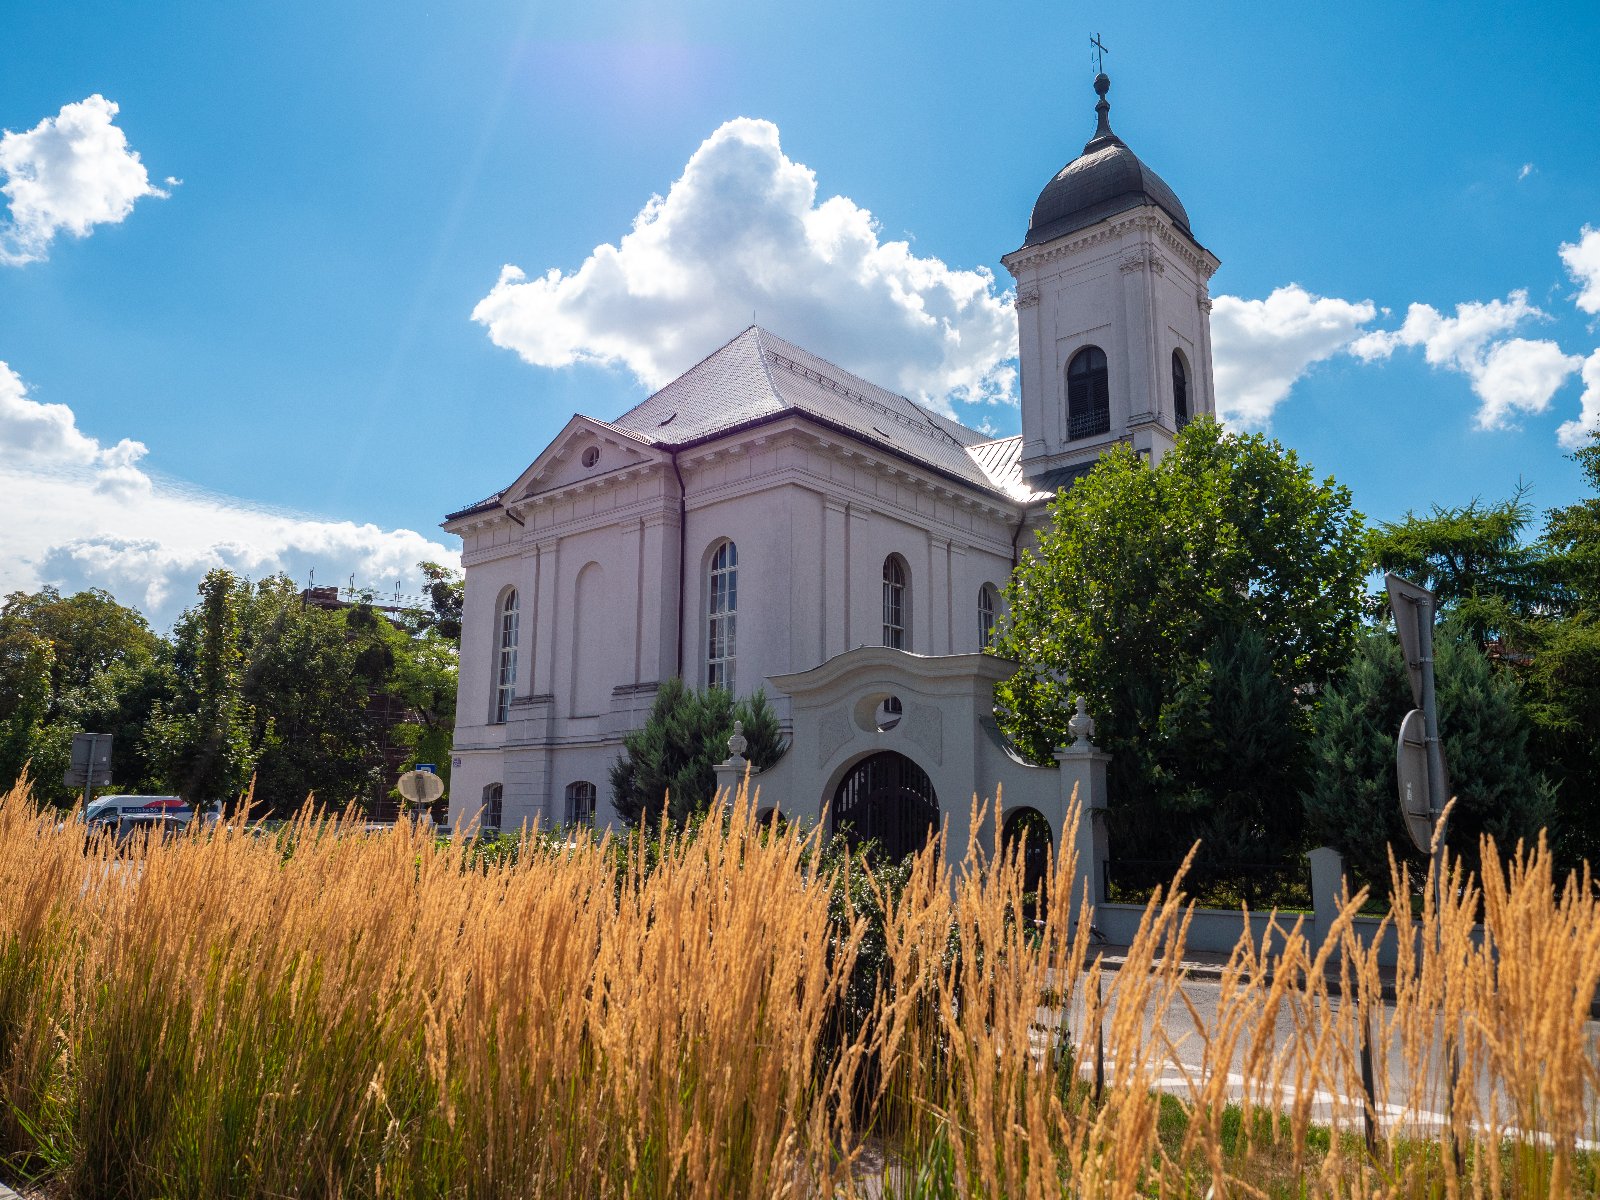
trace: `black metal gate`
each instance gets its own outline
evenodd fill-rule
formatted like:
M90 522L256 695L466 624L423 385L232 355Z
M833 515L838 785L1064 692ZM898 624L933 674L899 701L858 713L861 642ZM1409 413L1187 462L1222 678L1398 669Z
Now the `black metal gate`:
M1047 887L1053 842L1052 833L1048 820L1037 809L1021 808L1009 811L1006 815L1001 834L1002 846L1009 851L1020 843L1023 869L1024 914L1032 919L1044 911L1047 905Z
M912 761L899 753L885 751L860 761L840 783L831 808L833 832L843 835L853 848L869 840L875 841L887 857L897 861L921 849L935 832L939 818L937 798L928 775Z

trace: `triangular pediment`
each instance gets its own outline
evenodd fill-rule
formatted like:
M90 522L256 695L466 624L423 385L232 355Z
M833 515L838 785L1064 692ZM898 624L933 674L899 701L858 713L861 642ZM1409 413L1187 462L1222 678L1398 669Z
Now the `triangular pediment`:
M575 415L545 449L503 494L505 503L509 504L590 481L601 481L610 474L665 460L666 454L637 435L586 416Z

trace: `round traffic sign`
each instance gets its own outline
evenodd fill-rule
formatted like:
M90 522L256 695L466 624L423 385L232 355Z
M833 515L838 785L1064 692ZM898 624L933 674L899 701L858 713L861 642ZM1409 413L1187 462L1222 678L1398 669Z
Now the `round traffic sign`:
M443 781L438 775L431 772L413 770L402 774L397 783L397 787L403 797L414 805L430 805L439 799L445 790Z

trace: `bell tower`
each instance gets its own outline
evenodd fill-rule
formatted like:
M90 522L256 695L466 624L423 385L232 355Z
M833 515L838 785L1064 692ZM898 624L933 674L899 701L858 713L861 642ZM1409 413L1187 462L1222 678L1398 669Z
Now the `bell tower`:
M1215 414L1208 282L1220 263L1192 234L1187 213L1171 188L1112 131L1109 121L1109 77L1102 72L1095 79L1097 128L1082 152L1047 183L1034 206L1024 244L1001 260L1016 281L1024 474L1034 486L1046 490L1077 477L1112 445L1127 441L1141 455L1158 462L1190 417Z

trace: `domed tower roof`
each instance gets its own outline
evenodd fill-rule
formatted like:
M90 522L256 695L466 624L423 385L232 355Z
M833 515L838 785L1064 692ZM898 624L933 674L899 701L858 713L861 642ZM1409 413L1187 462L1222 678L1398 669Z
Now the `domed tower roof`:
M1046 184L1034 205L1024 246L1036 245L1086 227L1109 216L1146 204L1155 204L1168 214L1181 230L1193 238L1186 211L1169 185L1139 159L1109 127L1109 77L1101 72L1093 82L1097 95L1098 128L1078 158L1074 159Z

